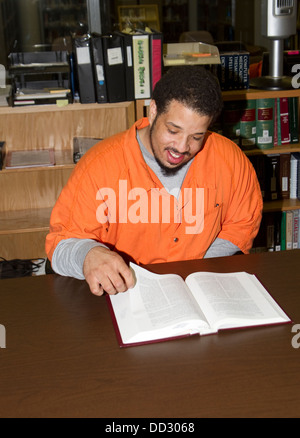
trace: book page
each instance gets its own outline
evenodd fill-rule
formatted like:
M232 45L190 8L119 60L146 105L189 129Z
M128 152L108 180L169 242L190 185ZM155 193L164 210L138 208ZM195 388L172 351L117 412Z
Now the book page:
M209 330L207 322L205 318L183 280L178 275L162 275L154 274L138 266L134 265L134 270L137 278L137 282L134 288L124 293L115 295L110 297L111 302L114 310L123 342L139 342L189 334L198 333L201 327L205 328L205 332Z
M255 276L243 272L222 274L201 272L190 275L186 282L189 286L195 298L204 312L211 326L227 328L236 326L249 325L255 325L288 321L290 320L287 316L268 293Z

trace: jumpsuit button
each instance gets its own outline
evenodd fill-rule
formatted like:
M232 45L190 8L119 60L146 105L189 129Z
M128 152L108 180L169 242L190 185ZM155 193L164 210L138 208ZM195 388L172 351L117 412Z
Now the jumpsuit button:
M174 239L175 244L176 243L180 240L176 237Z

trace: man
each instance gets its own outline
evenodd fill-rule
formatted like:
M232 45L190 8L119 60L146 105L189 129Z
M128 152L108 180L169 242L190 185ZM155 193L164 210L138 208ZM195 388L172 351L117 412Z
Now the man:
M207 130L221 112L222 98L219 86L214 76L203 68L193 67L181 67L169 70L156 85L150 105L149 117L138 121L127 131L100 142L79 161L52 212L50 230L46 240L46 250L54 271L60 274L86 280L93 294L102 295L104 291L111 294L125 291L134 285L133 274L125 261L131 260L143 264L218 256L231 255L239 251L248 253L260 226L262 207L261 193L254 169L242 151L231 141Z

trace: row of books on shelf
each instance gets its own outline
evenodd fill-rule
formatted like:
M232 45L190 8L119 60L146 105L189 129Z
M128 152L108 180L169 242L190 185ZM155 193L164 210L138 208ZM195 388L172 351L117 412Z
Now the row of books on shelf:
M276 154L260 155L254 155L248 157L252 164L256 172L261 189L262 195L264 201L271 201L285 199L300 199L300 152L293 153Z
M222 53L220 50L220 60L221 64L217 68L216 70L222 92L223 91L245 89L249 89L249 62L250 56L249 52L241 50L240 51L226 52Z
M14 93L12 101L13 106L54 103L58 100L66 100L67 102L78 101L82 103L113 103L151 97L152 91L157 81L161 78L163 57L163 38L161 33L147 28L146 30L130 31L117 31L108 35L87 35L73 37L73 53L67 53L69 68L63 72L68 75L62 79L62 62L49 61L49 56L47 52L35 53L19 53L10 55L11 63L11 74L14 79ZM32 80L38 72L44 79L37 81ZM51 74L50 81L46 76L46 72ZM57 80L53 81L54 74L58 75ZM65 64L65 57L67 52L62 52Z
M268 98L239 101L224 102L224 107L221 116L213 128L213 130L221 133L235 142L244 150L250 150L255 148L264 149L271 149L275 146L283 146L285 145L299 143L298 114L298 97L281 97L279 98Z
M300 215L300 209L292 210L271 213L264 213L262 220L260 229L258 234L254 241L252 252L279 251L296 249L300 249L300 235L299 231Z
M109 35L102 35L87 37L79 37L74 39L75 51L75 61L79 95L81 103L90 103L95 102L99 103L129 101L142 98L150 98L155 85L162 75L163 44L162 33L146 28L146 30L115 32Z

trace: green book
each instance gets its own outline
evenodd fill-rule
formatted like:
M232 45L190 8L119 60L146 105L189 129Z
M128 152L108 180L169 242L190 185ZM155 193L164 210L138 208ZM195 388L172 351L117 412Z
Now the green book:
M240 130L240 146L242 150L249 150L255 148L256 140L256 100L247 100L242 103L241 111Z
M270 149L274 147L274 112L275 98L267 98L263 99L256 99L256 144L259 149Z
M286 250L286 211L284 211L282 212L281 223L281 250Z

